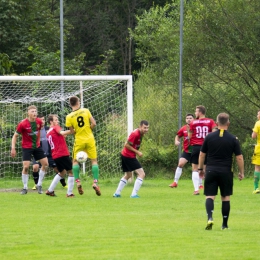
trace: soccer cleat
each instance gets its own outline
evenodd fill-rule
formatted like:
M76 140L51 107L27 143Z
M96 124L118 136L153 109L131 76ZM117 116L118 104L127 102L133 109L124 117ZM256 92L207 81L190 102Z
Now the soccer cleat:
M32 190L36 190L37 188L37 186L35 184L32 189Z
M78 190L78 193L81 195L83 195L84 192L81 185L79 185L77 186Z
M200 195L199 191L194 191L193 195Z
M140 198L140 196L136 194L137 195L135 195L132 196L131 194L130 198Z
M257 187L257 189L253 191L253 194L259 194L260 192L260 191Z
M204 189L204 187L205 186L201 185L200 184L199 189Z
M69 198L74 198L76 196L73 194L66 194L66 197Z
M212 230L212 227L214 223L212 219L209 219L207 223L207 225L205 229L206 230Z
M173 182L173 183L168 186L172 188L177 188L178 184L175 182Z
M227 226L223 226L222 225L221 230L228 230L229 228Z
M114 193L113 196L114 197L116 198L120 198L122 196L119 194Z
M53 192L55 191L50 192L47 190L45 194L49 196L55 196L57 195Z
M42 190L42 186L38 186L37 184L36 188L37 186L38 194L42 194L43 193Z
M96 183L95 182L92 186L95 191L97 196L101 196L101 192L100 189Z
M20 193L22 195L28 194L27 193L27 189L22 189Z
M66 185L62 187L65 189L67 189L69 187Z

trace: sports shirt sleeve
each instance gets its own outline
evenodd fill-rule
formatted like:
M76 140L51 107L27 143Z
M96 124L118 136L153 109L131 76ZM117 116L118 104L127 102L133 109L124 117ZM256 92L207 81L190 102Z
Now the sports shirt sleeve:
M16 131L18 134L21 134L23 130L22 123L21 121L17 126Z
M201 152L206 153L208 152L208 143L207 145L208 141L208 136L206 136L203 143L201 148Z
M242 154L240 144L237 137L235 137L235 142L234 140L235 144L234 149L234 154L237 156Z
M180 138L184 136L183 130L184 130L182 126L178 131L176 135L178 135Z

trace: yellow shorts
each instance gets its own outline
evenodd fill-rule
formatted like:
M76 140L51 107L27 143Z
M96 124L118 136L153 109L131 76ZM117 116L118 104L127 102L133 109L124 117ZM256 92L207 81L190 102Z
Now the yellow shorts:
M84 142L75 140L74 144L73 149L72 155L73 159L76 159L76 154L81 151L83 151L87 153L89 159L96 159L97 157L97 153L95 140L93 138L92 140L88 142Z
M254 149L254 153L252 157L252 164L256 165L260 165L260 145L256 145Z

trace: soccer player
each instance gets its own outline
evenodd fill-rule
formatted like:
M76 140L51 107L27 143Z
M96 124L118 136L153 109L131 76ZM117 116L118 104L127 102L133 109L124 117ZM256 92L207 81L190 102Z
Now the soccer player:
M91 161L92 167L92 172L94 181L92 186L96 193L99 197L102 194L98 185L99 169L97 159L97 153L95 139L92 131L96 125L96 122L91 113L88 109L80 107L80 101L77 96L73 96L69 98L69 103L72 109L72 112L66 116L66 125L71 131L75 130L75 139L73 149L73 172L79 193L81 196L84 192L82 188L82 185L80 181L79 175L80 169L79 164L76 159L77 152L83 151L87 153L88 157Z
M222 230L228 229L228 221L230 210L230 197L233 193L233 174L232 170L233 154L235 154L239 172L238 177L241 181L244 177L244 163L243 156L241 153L240 145L238 139L227 131L229 124L229 115L225 113L220 113L217 117L218 130L206 136L199 155L199 173L202 178L204 174L203 168L206 155L207 157L206 172L204 184L204 194L206 197L206 201L205 205L207 214L207 221L206 230L211 230L213 225L213 219L214 201L219 189L220 189L222 204L222 215L223 219L222 226Z
M194 191L193 195L199 195L199 184L200 180L198 172L198 161L200 150L204 140L208 133L212 132L215 129L216 125L213 119L207 118L205 116L206 112L206 108L204 106L200 105L196 106L195 115L196 119L193 120L188 127L189 132L188 135L190 139L190 144L192 147L191 157L192 169L192 179L194 187ZM205 163L206 165L206 160Z
M37 118L37 107L33 105L28 107L27 111L28 117L20 122L17 127L16 131L12 137L11 154L13 158L16 156L16 150L15 148L18 137L20 133L22 136L22 151L23 165L22 176L23 188L21 192L21 196L27 194L28 186L29 174L29 169L32 155L37 160L39 160L41 164L41 168L39 173L39 177L37 185L38 193L42 195L42 183L45 173L46 169L48 166L48 161L46 155L40 146L40 131L43 125L42 119Z
M143 180L145 176L145 173L141 165L135 156L137 155L141 157L144 155L139 150L143 136L148 132L149 128L149 124L145 119L140 122L139 128L135 129L129 136L127 141L125 144L121 154L122 169L125 174L121 179L119 183L116 191L113 195L113 197L117 198L121 197L121 192L124 187L127 183L128 179L132 177L132 172L135 171L138 176L135 182L134 187L132 191L131 198L139 198L138 192L141 187Z
M41 114L39 114L38 117L42 120L43 124L43 126L40 131L40 145L47 157L48 161L49 167L53 168L54 172L57 174L58 174L58 170L54 161L51 155L51 151L50 146L47 139L47 132L49 129L49 127L45 126L45 117ZM33 157L33 177L35 184L33 188L31 189L35 190L38 182L39 176L39 171L40 165ZM67 188L66 183L64 178L63 177L60 181L60 182L64 188Z
M172 188L177 188L179 179L180 179L182 172L183 167L185 166L187 162L190 162L191 155L190 142L189 140L187 127L194 118L193 114L189 113L186 116L186 125L182 126L177 133L176 137L175 138L175 145L178 146L180 145L180 140L183 136L183 151L179 160L178 165L175 172L174 181L173 183L168 186ZM199 188L202 189L203 187L202 183L202 179L200 177L200 183Z
M259 187L258 189L260 174L260 110L258 110L257 117L258 121L255 123L252 134L252 138L255 139L256 137L257 141L257 145L256 143L254 150L254 153L252 157L252 164L256 165L255 166L254 177L254 189L253 194L259 194L260 192Z
M61 179L65 177L66 172L68 172L68 182L67 197L74 197L73 191L74 185L74 177L72 171L72 162L69 156L70 155L65 139L64 135L73 134L74 132L70 130L63 131L59 125L58 115L50 114L47 121L50 125L50 128L47 133L47 138L51 148L52 157L56 164L59 172L60 173L56 174L50 186L46 192L46 195L51 196L56 196L54 190L57 184Z

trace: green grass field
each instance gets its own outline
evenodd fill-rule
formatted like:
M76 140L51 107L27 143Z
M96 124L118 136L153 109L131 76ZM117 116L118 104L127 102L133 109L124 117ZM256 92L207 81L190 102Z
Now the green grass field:
M96 196L90 182L84 184L84 195L80 196L75 190L76 198L65 198L66 191L58 184L56 191L57 197L49 197L44 194L40 195L36 192L30 192L22 197L19 192L0 192L1 213L0 232L0 260L13 259L112 259L197 259L201 260L238 259L258 259L260 243L259 236L260 227L259 222L259 210L260 195L252 195L253 179L246 179L240 182L236 180L234 187L234 194L231 198L231 212L229 220L229 230L221 231L222 220L220 196L216 197L213 230L209 231L204 230L206 224L205 199L204 195L192 196L193 189L192 180L180 180L178 189L172 189L168 187L171 181L163 180L146 180L139 193L140 199L129 199L133 184L128 184L122 192L122 198L113 198L112 196L117 186L118 180L101 180L100 185L102 193L101 197ZM48 180L44 184L44 191L48 186Z

